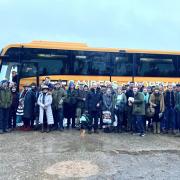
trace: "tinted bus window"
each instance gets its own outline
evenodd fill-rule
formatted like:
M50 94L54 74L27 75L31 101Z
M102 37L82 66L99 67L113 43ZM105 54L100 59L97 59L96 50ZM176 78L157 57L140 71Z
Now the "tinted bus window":
M131 54L119 54L121 55L117 55L112 59L114 59L113 62L113 66L112 75L115 76L132 76L133 72L133 55Z
M73 69L71 73L72 73L76 75L110 75L111 68L111 64L110 57L109 53L99 52L92 52L78 51L74 51L73 54L72 58L73 65Z
M161 55L152 55L142 54L137 58L136 62L136 66L135 68L136 72L136 76L141 76L158 77L178 77L178 61L177 56Z
M30 63L26 64L22 64L22 70L21 71L22 77L32 77L37 75L37 69L35 65L36 64Z
M40 50L35 52L35 58L37 59L32 59L32 61L36 61L38 64L39 75L62 75L69 74L69 71L71 63L71 52L66 50L55 50L47 49L49 50L41 49Z
M178 63L177 61L178 66L177 64L178 77L180 77L180 56L178 56L178 61L177 59Z
M67 60L57 59L53 59L47 60L48 59L40 61L38 63L39 71L39 75L62 75L69 74L69 69L68 62L65 61Z
M7 53L9 56L14 58L14 61L20 61L22 65L22 77L27 77L36 76L37 67L38 67L38 74L41 75L58 75L69 74L69 71L71 63L71 52L67 50L62 50L44 49L22 48L10 48ZM36 67L35 67L33 63L35 63Z

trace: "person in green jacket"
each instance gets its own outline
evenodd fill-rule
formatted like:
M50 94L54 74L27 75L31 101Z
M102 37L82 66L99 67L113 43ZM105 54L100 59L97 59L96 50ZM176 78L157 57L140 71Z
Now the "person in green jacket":
M10 109L12 102L12 95L10 90L8 86L8 81L5 80L1 82L0 91L0 134L3 134L4 132L8 132L8 122Z
M64 129L63 124L64 115L63 114L63 103L67 96L67 94L62 85L62 83L63 82L59 81L55 84L55 88L53 92L52 93L53 102L52 100L52 106L54 118L54 130L59 129L61 132Z
M136 129L138 130L138 134L139 132L141 137L145 136L144 122L144 118L143 118L145 114L145 106L144 95L139 91L137 87L135 87L133 88L134 98L131 98L128 100L130 105L132 105L133 111L132 109L133 121L133 133L136 133Z

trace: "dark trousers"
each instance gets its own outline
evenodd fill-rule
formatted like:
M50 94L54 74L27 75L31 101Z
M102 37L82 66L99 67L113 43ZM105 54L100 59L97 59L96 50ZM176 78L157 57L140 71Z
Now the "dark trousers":
M144 120L143 116L139 115L134 115L133 120L133 126L136 126L134 127L133 128L133 132L137 132L142 134L143 133L145 132L144 127Z
M124 115L123 112L118 111L120 110L116 110L115 113L117 117L117 130L122 130L123 119Z
M74 105L69 106L65 107L68 108L64 110L68 112L66 112L67 118L67 127L68 129L71 123L71 118L72 120L72 128L75 128L75 120L76 106Z
M47 118L45 110L44 109L43 118L43 122L42 126L45 128L47 128L48 124L47 122Z
M63 118L64 120L63 112L63 108L61 108L53 111L54 113L54 127L57 128L63 128Z
M34 122L36 117L34 115L30 120L30 127L33 128L34 126Z
M99 114L101 115L99 115L100 119L100 128L104 127L103 126L103 121L102 112L101 110Z
M16 128L16 113L17 109L13 107L11 107L10 110L9 114L10 114L8 122L8 127L9 129L14 128Z
M68 129L71 123L71 119L72 119L72 128L75 128L75 117L71 117L73 118L69 118L67 120L67 125Z
M180 132L180 111L176 111L176 120L177 128Z
M97 130L98 128L98 119L99 115L98 111L90 111L89 113L90 117L90 121L92 125L91 126L91 130L93 126L94 130ZM93 120L94 118L94 122L93 124Z
M175 112L174 108L170 107L169 108L167 107L165 111L165 129L168 130L172 129L173 131L175 128Z
M132 110L132 106L127 106L127 130L129 131L133 130L133 126L132 128L133 124L133 119Z
M31 119L24 117L23 118L24 127L26 128L29 128L30 127L30 123Z
M5 131L6 131L8 124L9 117L9 113L10 109L8 108L0 108L0 130Z

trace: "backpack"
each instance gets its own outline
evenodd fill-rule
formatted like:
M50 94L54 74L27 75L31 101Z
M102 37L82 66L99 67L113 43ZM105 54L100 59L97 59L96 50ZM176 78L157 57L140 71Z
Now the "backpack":
M111 124L112 122L111 116L111 112L109 111L103 111L102 114L103 123L106 124Z
M148 106L146 110L146 116L149 117L153 117L155 113L155 108L154 108L150 106Z

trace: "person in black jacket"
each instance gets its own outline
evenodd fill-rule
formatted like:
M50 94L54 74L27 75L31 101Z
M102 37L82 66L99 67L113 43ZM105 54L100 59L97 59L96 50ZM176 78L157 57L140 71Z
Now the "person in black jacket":
M38 96L39 94L38 89L35 83L32 83L31 86L31 90L32 96L33 106L31 106L35 109L33 110L34 112L30 122L30 126L33 130L34 128L34 124L37 114L37 110L38 112L37 107L39 109L37 104Z
M24 114L23 116L24 128L23 130L27 131L31 130L32 126L33 126L35 110L36 96L36 94L32 88L33 87L31 87L27 85L25 85L24 89L20 97L20 99L23 99L24 103Z
M98 133L98 117L102 101L102 93L101 93L99 88L97 88L97 84L95 83L94 83L90 91L87 95L86 102L86 111L87 109L89 116L90 114L90 119L92 126L89 129L89 133L91 132L92 128L93 125L94 131L94 133ZM93 122L94 119L94 124Z
M72 128L75 128L75 117L76 113L77 97L77 89L76 91L74 82L71 81L69 84L69 87L67 91L67 97L64 101L64 115L67 119L67 128L68 130L70 126L70 124ZM72 119L72 123L71 124L71 119Z
M132 110L132 105L131 107L128 103L128 100L127 103L127 131L131 131L132 129L132 123L133 119ZM130 81L129 88L126 92L126 94L127 100L131 97L135 97L134 96L133 90L134 84L135 83L131 82Z
M175 133L175 108L174 110L175 104L175 94L174 94L172 85L169 85L167 90L164 95L165 109L165 127L166 133L169 129L170 130L173 132L171 133Z
M82 115L84 112L85 107L85 103L88 92L89 92L87 88L86 89L87 85L84 89L84 85L83 84L79 84L79 89L77 91L77 99L76 114L77 119L76 124L78 126L80 126L80 119Z
M11 88L12 98L12 103L10 108L10 112L9 115L10 113L8 124L8 128L10 132L11 130L16 128L16 114L19 102L19 94L17 90L17 88L18 87L14 86Z

